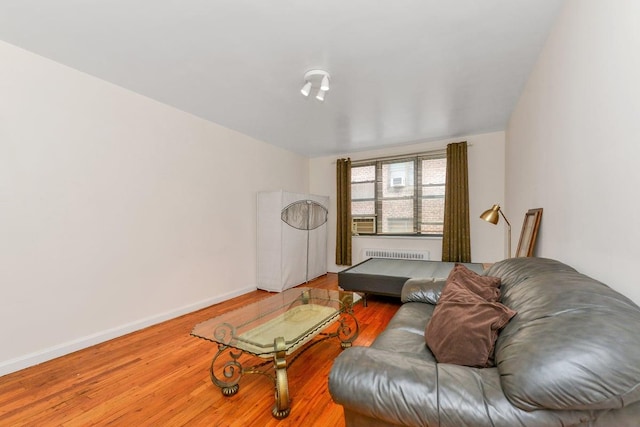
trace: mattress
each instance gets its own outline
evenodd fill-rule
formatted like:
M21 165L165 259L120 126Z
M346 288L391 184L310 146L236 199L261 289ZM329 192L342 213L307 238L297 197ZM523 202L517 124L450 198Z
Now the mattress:
M456 263L452 262L371 258L350 268L338 273L338 284L344 290L365 293L400 297L404 282L411 278L441 278L446 279ZM480 263L461 263L470 269L481 274L484 266Z

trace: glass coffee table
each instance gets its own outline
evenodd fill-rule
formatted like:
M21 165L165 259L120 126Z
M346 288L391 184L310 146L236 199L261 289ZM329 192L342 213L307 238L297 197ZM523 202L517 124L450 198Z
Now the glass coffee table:
M290 411L290 403L287 374L287 369L302 353L318 343L329 338L336 337L340 340L342 348L349 348L359 333L358 323L353 313L353 305L361 299L357 293L313 288L292 288L280 293L269 296L259 301L200 323L193 328L191 335L216 343L219 350L213 358L209 369L211 381L221 389L223 395L232 396L238 392L240 379L244 374L255 373L266 375L275 382L275 404L272 411L274 417L280 419L287 417ZM245 368L246 358L241 359L242 354L254 356L267 360ZM335 322L339 322L337 330L331 333L321 332ZM287 357L295 353L288 363ZM228 356L229 360L223 360Z

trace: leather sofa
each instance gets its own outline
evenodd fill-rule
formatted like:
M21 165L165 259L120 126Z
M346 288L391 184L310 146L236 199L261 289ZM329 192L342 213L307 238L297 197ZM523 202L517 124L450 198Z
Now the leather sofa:
M369 347L355 347L345 350L335 361L329 376L329 390L335 402L343 406L346 426L402 426L481 427L545 426L640 427L640 308L627 298L605 285L556 260L537 258L513 258L496 263L482 274L501 278L501 303L518 312L499 333L495 346L495 367L477 368L437 362L425 342L425 330L444 285L444 280L410 278L403 288L402 304L385 329Z

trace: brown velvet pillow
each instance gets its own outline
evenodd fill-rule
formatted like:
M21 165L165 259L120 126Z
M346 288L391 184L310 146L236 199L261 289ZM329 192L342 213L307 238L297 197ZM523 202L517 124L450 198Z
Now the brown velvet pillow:
M504 327L516 312L497 302L486 301L456 281L452 281L446 285L425 330L425 341L438 362L455 364L474 367L488 367L493 366L493 353L499 330Z
M500 290L501 280L499 277L483 276L469 269L462 264L456 264L450 273L447 279L447 284L452 281L455 281L463 285L487 301L494 302L500 300Z

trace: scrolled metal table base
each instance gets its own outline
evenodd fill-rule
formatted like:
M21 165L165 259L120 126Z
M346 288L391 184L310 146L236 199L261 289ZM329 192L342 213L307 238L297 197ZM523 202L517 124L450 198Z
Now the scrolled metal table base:
M342 349L350 347L359 334L359 325L352 311L348 310L341 314L337 331L329 334L320 333L322 338L312 341L298 351L288 364L286 360L286 344L283 337L279 337L274 340L275 352L272 359L245 369L239 360L244 351L236 350L224 344L219 344L218 351L211 361L210 370L210 377L212 382L221 389L222 394L227 397L235 395L239 390L239 380L245 374L261 374L271 378L275 386L275 404L272 410L272 415L277 419L284 419L290 414L290 398L288 384L287 368L291 366L299 356L315 345L330 338L336 337L340 340ZM221 368L222 376L216 375L214 364L224 354L228 354L231 360L224 363ZM270 369L263 369L273 363L274 374L270 373Z
M216 386L220 387L223 395L226 396L231 396L237 393L239 389L239 385L238 383L243 373L243 369L241 364L238 360L242 352L235 353L230 347L223 345L219 345L219 349L210 364L210 379ZM219 378L216 374L214 364L219 357L228 352L232 360L225 363L222 368L222 374L223 378Z
M275 405L272 410L272 414L275 418L280 419L286 418L290 412L289 402L290 404L288 385L286 354L286 344L283 337L279 337L274 340L274 345L276 352L274 356L274 366L276 370L275 383Z
M357 337L359 333L359 325L357 320L352 311L345 311L342 315L339 320L339 324L338 329L335 335L341 340L341 347L344 349L351 347L353 342Z

